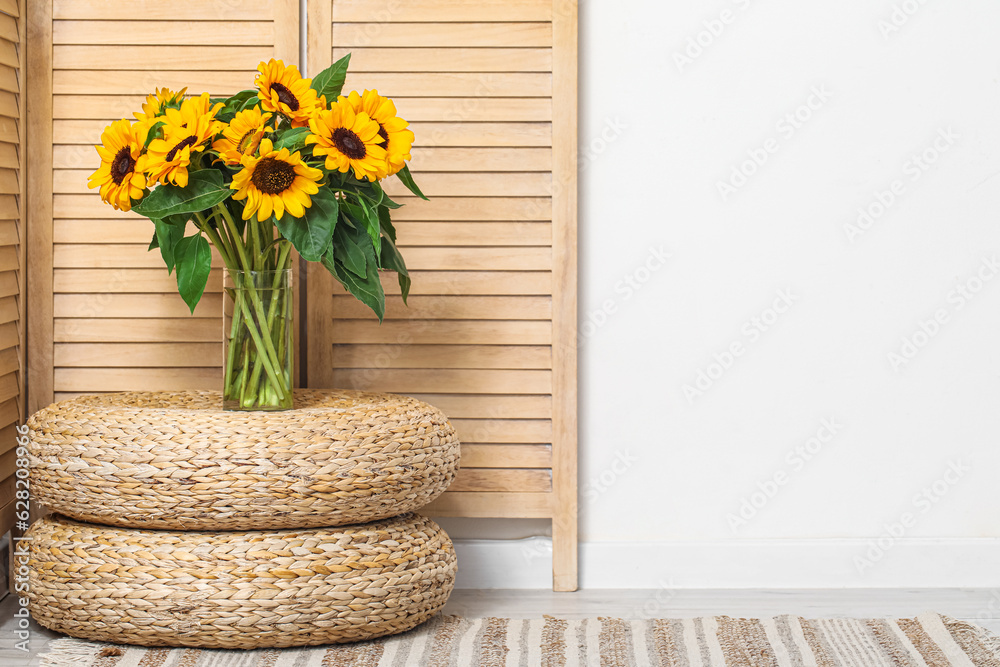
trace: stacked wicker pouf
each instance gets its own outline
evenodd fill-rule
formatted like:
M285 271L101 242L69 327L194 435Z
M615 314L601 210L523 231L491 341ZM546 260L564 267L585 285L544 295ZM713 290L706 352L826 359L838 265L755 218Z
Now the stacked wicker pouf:
M213 648L285 647L357 641L406 631L431 617L445 604L454 584L456 561L451 540L433 521L413 513L442 493L456 476L460 445L446 417L434 407L408 397L357 392L296 390L294 410L282 412L223 412L218 392L121 393L82 397L52 405L29 418L32 499L56 513L31 525L29 610L41 625L80 638L129 644Z

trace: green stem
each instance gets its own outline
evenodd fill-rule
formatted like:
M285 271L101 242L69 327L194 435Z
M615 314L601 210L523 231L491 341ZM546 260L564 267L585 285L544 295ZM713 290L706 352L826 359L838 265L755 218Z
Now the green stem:
M247 302L240 300L247 322L247 330L256 345L266 373L273 384L279 400L284 400L289 390L284 387L276 367L278 363L278 356L271 339L270 331L262 333L258 328L266 326L268 322L265 317L259 294L253 284L252 276L248 276L245 286L257 318L256 322L257 326L253 326L254 319ZM237 255L245 271L252 271L252 265L249 261L242 240L235 227L235 223L227 210L222 207L221 212L231 233Z

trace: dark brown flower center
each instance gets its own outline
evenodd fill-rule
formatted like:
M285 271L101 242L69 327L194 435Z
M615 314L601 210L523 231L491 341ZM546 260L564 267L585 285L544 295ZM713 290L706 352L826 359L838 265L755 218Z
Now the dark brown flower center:
M389 137L387 132L382 124L380 122L379 127L378 135L384 140L377 145L384 149L387 149Z
M251 144L253 138L256 132L256 129L251 129L244 134L240 139L237 145L237 151L241 154L246 153Z
M271 84L270 89L271 92L277 93L280 102L288 107L292 111L297 111L300 107L299 102L295 96L287 87L280 83L275 82Z
M346 128L336 128L333 133L333 143L340 152L349 158L355 160L363 159L367 153L366 147L358 135L352 131Z
M185 148L194 145L197 141L197 137L192 135L187 137L172 148L165 157L165 162L170 162L174 160L178 152L179 152Z
M132 157L130 153L130 148L127 146L120 149L112 162L110 169L112 180L116 185L120 185L133 171L136 162Z
M251 179L257 189L266 194L278 194L289 188L294 181L296 176L294 166L286 162L269 156L258 161Z

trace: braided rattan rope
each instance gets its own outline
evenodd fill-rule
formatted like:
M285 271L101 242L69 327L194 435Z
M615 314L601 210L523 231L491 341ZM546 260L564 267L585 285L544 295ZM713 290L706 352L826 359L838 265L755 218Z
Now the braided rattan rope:
M295 390L295 410L283 412L222 412L219 392L131 392L82 397L53 404L29 418L33 497L48 508L76 519L112 525L191 530L235 530L345 525L381 519L421 508L442 493L454 479L460 455L460 444L447 418L433 406L405 396L344 391Z
M299 646L369 639L408 630L435 614L445 603L453 587L457 563L450 539L432 520L412 514L381 522L337 529L214 533L134 530L80 523L54 515L34 523L30 530L30 612L45 627L86 639L153 646L194 646L208 648L244 648Z

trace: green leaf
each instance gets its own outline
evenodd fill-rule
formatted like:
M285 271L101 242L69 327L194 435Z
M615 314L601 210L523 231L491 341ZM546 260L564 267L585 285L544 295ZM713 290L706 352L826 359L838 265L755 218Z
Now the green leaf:
M176 261L175 254L177 244L183 237L185 229L186 219L180 224L175 224L172 218L166 220L155 218L152 221L155 227L155 236L164 261L168 270L168 274L172 272L175 266Z
M214 169L204 169L190 173L187 188L168 184L160 185L133 207L133 211L151 219L162 219L170 216L204 211L230 198L233 192L224 182L222 174Z
M349 64L352 54L348 54L315 76L312 80L311 87L317 92L317 96L325 96L329 104L333 103L341 93L344 85Z
M366 256L367 271L364 278L360 278L345 268L342 263L330 254L324 254L321 262L348 291L363 303L371 308L381 323L384 317L385 309L385 298L378 272L373 249L366 244L363 248Z
M367 266L366 255L362 247L354 237L360 233L354 228L347 225L338 225L334 232L332 244L333 256L343 264L350 271L361 278L365 278L367 274ZM362 244L368 243L368 237L364 232L360 232Z
M415 195L425 200L429 199L424 195L416 184L406 164L404 166L396 175L403 184Z
M147 131L147 135L144 144L144 148L148 148L149 144L155 139L160 137L162 134L160 130L165 125L165 121L158 121L153 123Z
M178 291L193 313L204 292L210 274L212 257L209 243L201 234L180 239L176 244L174 251L174 256L176 263Z
M290 241L302 257L308 261L319 261L329 246L338 217L338 202L333 192L326 188L321 188L319 192L311 197L312 203L302 218L295 218L286 210L281 220L276 220L276 224L283 237Z
M147 249L147 252L151 251L155 249L159 248L158 240L155 229L151 241Z
M302 150L305 146L305 140L311 130L307 127L300 127L281 132L279 138L274 143L275 150L286 148L292 153Z
M382 207L379 211L379 219L382 232L381 243L380 268L396 271L404 304L406 304L411 284L405 262L395 243L396 233L391 221L388 209Z
M368 206L363 198L360 203L364 213L364 224L371 241L371 245L375 252L377 261L381 251L380 234L380 225L376 209Z

